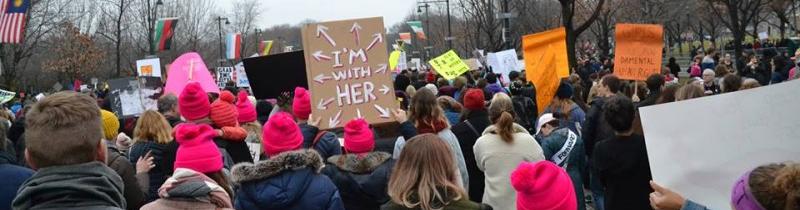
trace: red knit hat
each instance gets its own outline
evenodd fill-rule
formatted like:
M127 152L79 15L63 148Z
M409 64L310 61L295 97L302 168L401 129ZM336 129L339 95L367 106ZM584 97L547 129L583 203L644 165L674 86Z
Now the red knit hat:
M485 99L483 91L480 89L468 89L465 94L464 98L463 99L465 109L472 110L472 111L485 109L485 104L484 106Z
M212 121L216 126L223 127L233 127L238 126L238 112L236 106L233 104L234 100L234 95L229 91L225 90L220 92L219 98L211 104L210 113L210 117Z
M205 173L216 172L221 170L223 166L222 156L217 146L212 139L217 135L212 127L206 124L202 124L182 123L175 127L175 136L176 140L179 144L176 154L176 158L174 164L174 168L185 168L194 170L198 172Z
M294 116L301 120L307 120L311 112L311 102L310 93L305 89L301 87L296 87L294 94L294 97L292 105Z
M244 123L253 122L257 120L257 116L256 112L255 107L252 102L248 99L248 95L246 91L239 91L236 106L239 114L238 119L239 123Z
M198 120L209 116L210 109L210 105L208 97L206 93L198 82L189 82L183 90L179 97L179 103L178 101L180 115L181 114L186 120L191 121Z
M344 147L345 151L358 154L363 153L371 152L374 148L375 143L374 139L374 135L367 122L365 119L355 119L350 121L345 125L344 130Z
M294 121L290 114L283 112L279 112L272 116L267 122L263 129L262 142L263 149L268 156L273 156L285 152L300 149L303 142L303 137L299 127Z
M569 175L561 168L549 161L541 161L534 163L523 162L511 173L511 183L513 187L517 192L517 209L522 210L536 210L540 209L559 210L572 210L577 209L577 203L575 190Z

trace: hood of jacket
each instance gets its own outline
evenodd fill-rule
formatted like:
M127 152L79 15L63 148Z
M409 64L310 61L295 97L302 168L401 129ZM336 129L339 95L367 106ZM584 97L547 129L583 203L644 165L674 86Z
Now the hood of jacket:
M13 209L30 209L34 207L41 208L96 207L107 207L126 208L125 199L123 195L123 180L110 168L100 162L94 161L87 163L63 166L53 166L40 169L20 187L17 196L12 203Z
M303 149L282 153L269 159L253 163L241 163L234 166L231 171L232 179L233 182L242 185L239 191L240 196L237 200L242 199L249 199L256 200L259 202L252 202L259 204L261 209L279 209L293 204L296 200L301 198L313 180L315 175L319 173L324 166L322 158L315 150ZM244 185L252 185L250 188Z
M390 199L387 193L388 183L392 168L395 162L390 153L380 152L371 152L360 158L356 154L337 155L328 159L328 167L323 168L323 173L329 177L337 187L344 200L345 207L349 209L373 209L377 208L382 204L388 202Z
M359 174L369 173L374 171L380 166L387 161L391 159L391 154L384 152L371 152L361 157L357 156L359 155L353 154L335 155L329 158L328 158L327 162L335 166L339 169L343 171Z
M525 128L520 125L516 123L514 123L513 126L513 133L519 133L530 134ZM490 125L490 126L486 128L482 135L493 134L495 134L497 129L498 128L494 125Z

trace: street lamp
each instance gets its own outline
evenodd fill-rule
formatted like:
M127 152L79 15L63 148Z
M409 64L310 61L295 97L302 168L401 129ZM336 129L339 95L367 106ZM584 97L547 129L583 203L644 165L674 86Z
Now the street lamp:
M225 25L229 25L230 23L228 19L229 18L219 16L218 18L217 16L218 27L219 33L220 55L222 60L225 60L226 58L224 54L224 49L222 39L222 20L225 20Z
M422 0L417 2L418 5L423 4L426 9L426 19L429 19L428 18L427 12L428 4L431 3L445 3L446 5L446 10L447 20L448 30L447 37L445 37L446 42L447 40L448 48L452 49L452 40L453 40L451 28L451 26L450 3L449 5L450 0ZM418 6L418 12L421 12L420 6Z

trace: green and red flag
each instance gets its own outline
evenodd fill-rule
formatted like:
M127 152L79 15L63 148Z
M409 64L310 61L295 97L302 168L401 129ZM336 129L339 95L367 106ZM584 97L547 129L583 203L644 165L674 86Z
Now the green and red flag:
M171 18L162 18L157 21L154 33L154 39L152 43L153 47L156 51L160 51L169 50L174 36L174 29L177 24L178 18L175 17Z

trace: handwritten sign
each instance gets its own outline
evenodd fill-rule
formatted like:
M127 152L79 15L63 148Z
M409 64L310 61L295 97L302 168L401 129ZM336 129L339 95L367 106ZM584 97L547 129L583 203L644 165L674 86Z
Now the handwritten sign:
M511 71L519 72L521 69L518 68L518 63L517 54L514 49L506 50L494 53L489 53L487 56L487 65L491 66L494 73L502 75L503 81L505 83L509 82L509 75Z
M448 80L451 80L455 78L468 71L469 71L470 67L465 63L461 59L453 50L451 50L429 61L429 63L436 71L438 73Z
M238 63L240 64L235 65L234 78L236 82L236 86L239 87L250 87L249 79L248 79L243 63Z
M555 70L558 78L563 78L569 76L569 67L567 55L566 38L566 33L565 28L561 27L559 28L534 34L524 35L522 47L523 49L523 55L525 62L526 76L528 80L531 80L535 73L541 71L550 71ZM546 54L553 54L555 61L553 64L548 66L542 65L538 62L551 62L545 58L544 60ZM538 66L543 69L533 69ZM540 103L538 107L543 107ZM539 88L537 84L537 91Z
M384 25L381 17L324 22L305 25L302 32L307 78L312 97L312 114L316 117L322 117L320 128L325 129L341 127L343 123L357 117L364 118L371 123L380 123L391 122L390 112L397 108L388 62Z
M649 75L661 73L663 41L663 29L661 25L639 24L617 24L616 29L616 40L614 74L621 79L634 80L646 80Z
M149 58L151 59L147 59L137 60L136 62L138 75L140 76L161 77L160 59L158 58Z
M234 67L217 67L217 86L221 89L225 88L227 83L230 81L233 81L233 77Z

